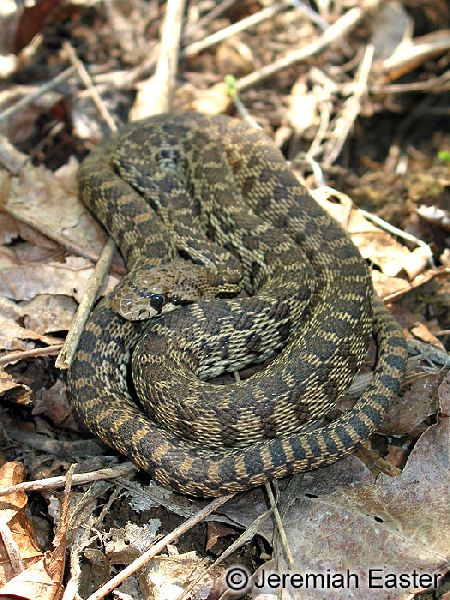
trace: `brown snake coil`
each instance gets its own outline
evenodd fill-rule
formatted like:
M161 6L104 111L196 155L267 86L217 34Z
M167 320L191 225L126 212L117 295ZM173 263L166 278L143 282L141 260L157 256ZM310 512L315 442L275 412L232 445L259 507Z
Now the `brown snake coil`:
M68 389L73 406L91 431L153 475L157 482L189 495L212 496L243 490L276 478L326 465L353 451L378 428L402 382L407 358L406 344L400 327L373 293L370 272L350 238L312 198L290 170L280 152L262 132L225 116L160 115L124 128L86 159L79 170L80 197L116 240L131 272L111 295L101 301L88 320L68 376ZM352 409L330 424L314 429L314 422L325 414L347 388L364 359L371 330L378 342L378 359L371 383ZM281 346L283 350L261 371L240 382L222 387L202 380L273 356ZM134 388L150 397L137 401L127 376L131 354L137 342L147 354L133 357ZM115 311L135 311L141 318L176 308L155 319L133 321L124 318ZM146 296L146 307L130 308L130 299ZM251 298L230 298L243 285ZM200 300L191 303L193 288Z

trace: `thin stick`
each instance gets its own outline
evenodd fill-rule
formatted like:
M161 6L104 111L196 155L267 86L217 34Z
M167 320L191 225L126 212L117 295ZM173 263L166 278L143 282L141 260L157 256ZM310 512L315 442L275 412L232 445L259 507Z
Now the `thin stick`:
M268 65L259 70L252 73L236 82L236 87L238 91L246 90L277 73L318 53L333 43L339 41L352 30L365 15L368 10L358 7L350 10L346 13L332 25L322 33L320 37L305 47L291 52L283 58ZM371 7L376 7L380 0L375 0Z
M18 492L32 492L55 491L53 490L64 488L66 484L66 476L60 476L24 482L11 486L0 488L0 496ZM84 484L99 480L110 479L121 477L128 475L134 471L139 470L131 463L127 462L112 468L101 469L93 472L78 474L74 474L72 478L72 486Z
M60 585L62 583L65 567L67 543L67 535L69 518L71 489L72 485L73 473L76 465L72 464L67 471L65 478L66 480L63 497L60 501L60 512L59 521L53 543L55 548L52 554L51 568L49 568L53 581L57 580Z
M187 26L184 33L184 37L193 37L198 29L206 26L222 14L237 2L237 0L225 0L218 5L203 17L193 24Z
M76 73L76 68L72 66L47 83L39 87L36 91L31 93L0 114L0 123L4 121L14 114L20 111L29 105L36 99L42 96L46 92L53 89Z
M61 350L62 344L60 345L53 345L48 347L42 348L37 348L25 351L8 354L0 357L0 366L4 366L9 364L15 362L29 358L39 356L50 356L57 355Z
M25 571L25 566L22 560L21 551L18 544L14 538L11 530L7 523L2 520L0 523L0 534L4 548L3 552L4 560L7 560L14 575L16 575Z
M167 535L112 579L90 596L87 600L100 600L114 589L128 577L140 569L150 560L167 546L194 526L234 496L228 495L217 498L197 513L191 517L169 534Z
M281 2L257 12L249 17L245 18L230 26L220 30L213 34L197 42L191 44L180 52L183 57L190 57L196 55L207 48L208 48L221 42L225 39L235 34L269 19L279 12L285 7L285 3Z
M82 299L78 307L77 313L73 319L65 341L60 353L55 362L56 367L62 369L67 369L69 368L78 345L78 343L89 315L97 297L98 291L102 285L103 279L111 264L116 248L115 244L112 238L108 238L98 261L90 278ZM90 93L94 102L102 116L113 132L116 131L117 127L91 80L90 76L77 56L72 46L66 41L64 48L83 82Z
M345 102L342 111L341 116L336 120L334 130L329 141L326 145L324 162L325 166L331 166L339 155L351 129L359 114L361 109L361 101L363 96L367 94L367 83L373 62L374 46L370 44L366 48L365 52L356 76L356 82L353 93Z
M259 528L268 518L273 512L274 508L273 505L270 509L259 515L254 519L231 545L227 547L225 551L211 564L193 580L189 584L177 598L176 600L184 600L192 595L191 593L202 579L215 570L219 565L240 548L252 539L255 535L259 533Z
M69 42L64 42L63 47L68 55L70 60L76 69L80 78L89 92L99 112L112 131L116 131L117 127L114 121L102 99L94 85L89 74L86 70L82 62L78 58L74 49Z
M431 77L428 79L420 82L399 84L374 84L369 87L369 92L376 94L383 93L390 94L405 93L419 91L425 91L431 93L441 93L450 89L450 71L448 70L438 77Z
M289 568L292 570L295 569L295 561L291 550L288 541L280 513L277 506L276 500L272 491L270 483L265 484L266 491L268 495L271 506L274 511L274 515L277 527L280 537L282 546L289 564Z
M191 44L180 50L180 57L189 57L195 55L204 50L218 44L229 37L272 17L283 8L283 4L281 3L262 10L249 17L245 18L234 24L206 37L202 40ZM142 74L151 71L157 63L157 59L152 57L130 73L124 73L119 85L122 89L128 87L141 78ZM108 76L102 75L96 76L96 80L105 82Z
M367 219L375 223L379 227L384 230L410 242L415 244L420 247L425 248L432 258L432 252L430 247L427 243L413 235L406 232L397 228L379 217L362 209L358 209L361 215Z
M116 248L113 238L109 238L103 249L100 257L89 280L76 314L72 321L71 326L63 346L55 362L55 366L60 369L68 369L75 353L80 338L86 322L97 297L97 293L102 284L104 277L108 270L113 258Z

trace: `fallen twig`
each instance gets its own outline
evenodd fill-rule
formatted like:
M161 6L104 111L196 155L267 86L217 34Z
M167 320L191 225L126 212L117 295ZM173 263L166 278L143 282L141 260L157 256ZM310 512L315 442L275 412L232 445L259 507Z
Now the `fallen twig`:
M109 238L103 249L100 257L96 264L76 313L72 321L71 326L63 346L55 362L55 366L60 369L69 369L74 354L78 345L79 339L83 330L92 308L97 298L98 291L102 285L103 279L108 270L116 251L116 247L113 239Z
M66 484L66 476L62 476L24 482L11 486L0 488L0 496L18 492L34 492L55 491L53 490L64 488ZM78 474L74 474L72 478L72 486L85 484L100 480L116 478L128 475L138 468L131 463L127 462L117 466L110 468L101 469L93 472Z
M334 129L325 147L324 158L324 165L327 166L333 164L339 155L346 140L361 110L361 101L363 96L367 94L367 83L373 61L374 49L373 45L368 45L366 49L355 79L354 89L353 93L345 102L342 108L341 114L335 121Z
M53 89L76 73L76 68L72 66L58 75L53 79L40 87L4 111L0 115L0 123L4 121L13 115L22 110L29 105L35 100L40 97L46 92Z
M381 0L375 0L372 4L363 8L361 7L351 9L327 29L323 32L321 36L303 48L291 52L283 58L272 63L242 78L236 82L236 86L239 92L248 89L279 72L318 53L350 32L366 14L369 9L376 8Z
M63 45L64 50L66 51L72 63L76 69L80 78L89 92L99 112L112 131L116 131L117 127L114 121L96 88L89 74L82 63L78 58L75 51L69 42L65 42Z

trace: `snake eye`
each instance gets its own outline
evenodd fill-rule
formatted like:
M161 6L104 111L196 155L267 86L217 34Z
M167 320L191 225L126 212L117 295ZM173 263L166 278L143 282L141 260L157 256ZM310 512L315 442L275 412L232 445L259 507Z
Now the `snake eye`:
M181 304L181 300L178 295L174 294L171 298L171 303L175 306L179 306L177 305Z
M161 311L164 303L164 299L162 295L160 294L156 294L151 297L150 303L151 307L157 311L159 314Z

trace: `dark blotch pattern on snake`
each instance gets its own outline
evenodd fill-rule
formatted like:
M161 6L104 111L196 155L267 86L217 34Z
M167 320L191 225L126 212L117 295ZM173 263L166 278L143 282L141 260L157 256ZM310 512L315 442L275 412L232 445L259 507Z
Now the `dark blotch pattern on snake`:
M347 235L300 184L277 149L263 132L226 116L160 115L125 127L86 159L79 170L80 197L116 240L131 272L94 310L87 323L67 379L70 398L82 420L93 433L153 475L159 483L189 495L212 496L243 490L276 478L330 464L354 450L378 428L402 382L407 356L403 332L373 291L370 273L362 257ZM353 408L329 425L314 428L314 423L325 414L348 387L364 358L371 332L378 342L378 358L372 381ZM203 380L275 356L267 367L245 380L222 387ZM138 401L127 374L134 346L145 354L133 356L134 388L147 396ZM131 318L162 315L152 319L127 320L117 310L135 311ZM232 298L243 285L250 297ZM150 281L150 296L139 289Z

